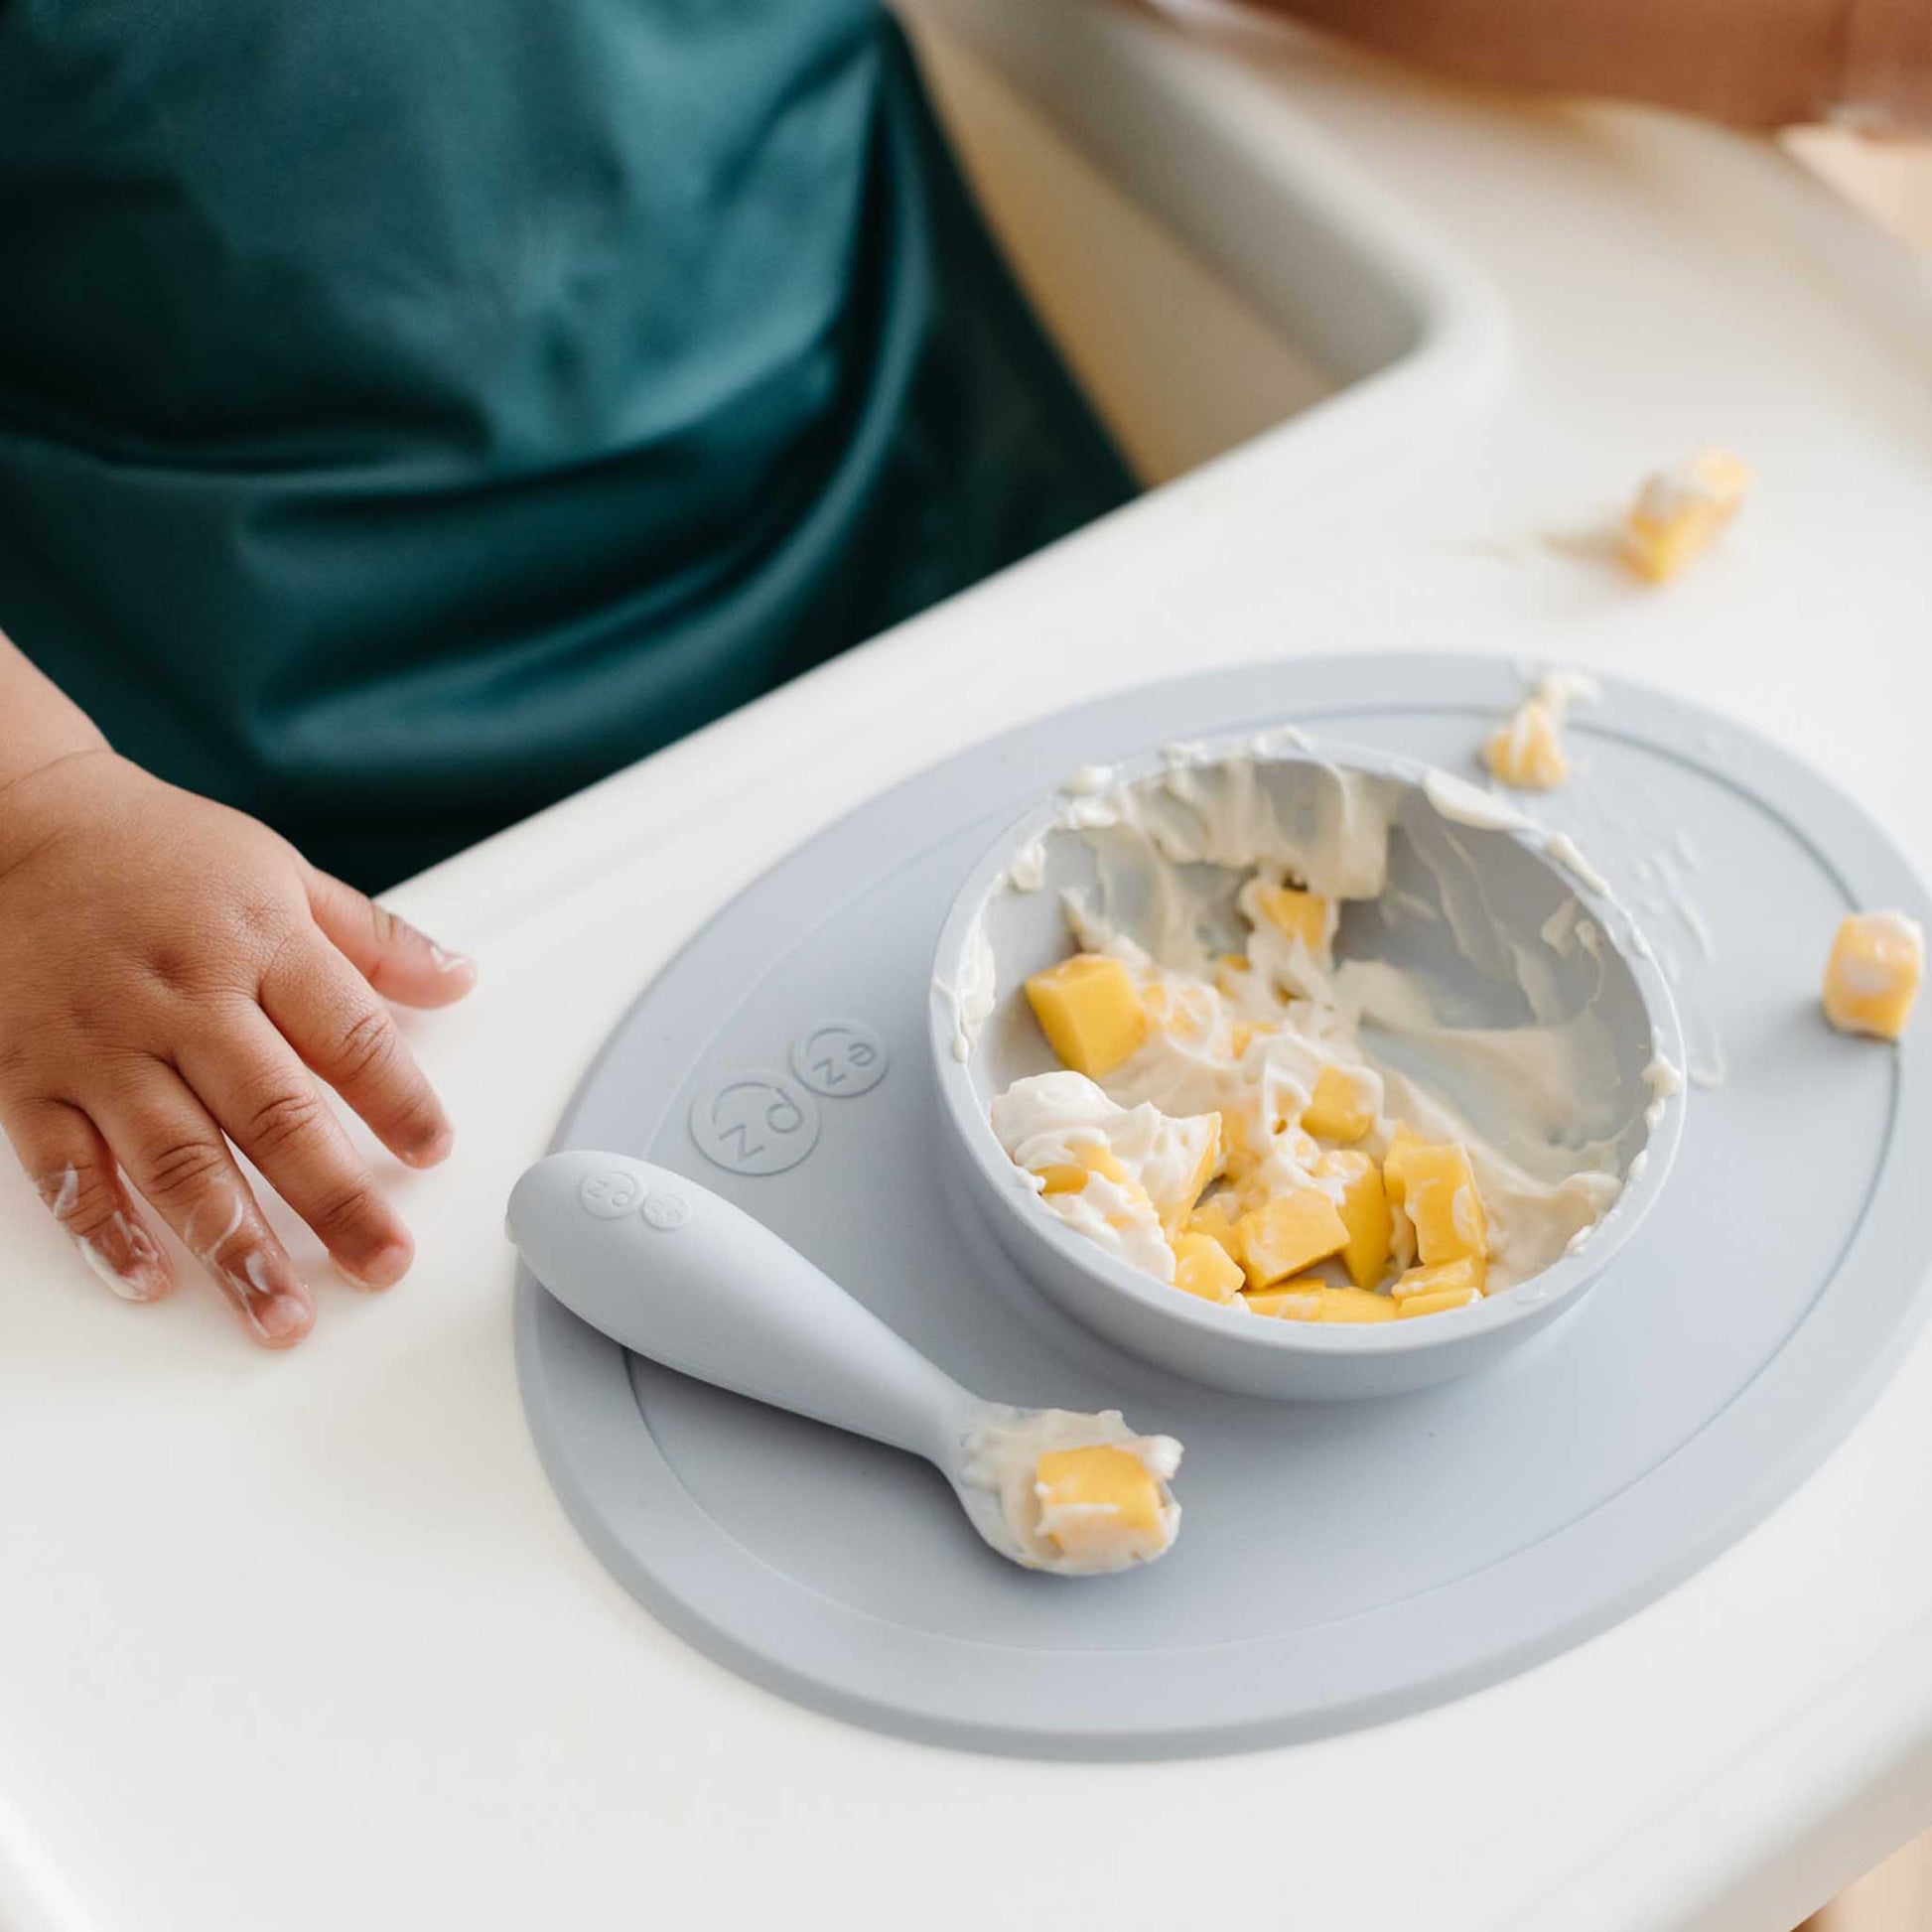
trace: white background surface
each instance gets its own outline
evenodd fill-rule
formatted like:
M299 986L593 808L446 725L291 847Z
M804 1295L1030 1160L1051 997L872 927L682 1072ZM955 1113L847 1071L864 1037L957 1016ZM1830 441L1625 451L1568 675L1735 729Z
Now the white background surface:
M423 1255L410 1282L380 1301L327 1292L316 1335L291 1357L257 1354L207 1292L131 1309L98 1290L10 1172L0 1183L0 1926L180 1929L376 1926L1068 1927L1784 1928L1932 1815L1932 1346L1922 1343L1858 1434L1774 1519L1690 1584L1605 1636L1508 1684L1396 1725L1263 1755L1163 1766L1060 1766L992 1760L897 1743L794 1709L738 1681L658 1628L584 1552L542 1479L515 1400L501 1202L597 1044L645 977L706 912L809 830L939 756L1043 710L1178 669L1331 648L1472 646L1604 666L1720 706L1812 758L1877 813L1923 866L1932 826L1921 735L1932 594L1932 330L1913 278L1769 152L1640 116L1469 101L1307 49L1264 56L1269 89L1230 88L1231 124L1294 103L1502 292L1514 344L1488 400L1374 461L1300 462L1317 413L421 881L397 902L483 967L468 1006L409 1026L460 1126L459 1155L442 1173L394 1178ZM1661 595L1534 539L1596 520L1642 472L1710 438L1748 455L1763 485L1722 555Z

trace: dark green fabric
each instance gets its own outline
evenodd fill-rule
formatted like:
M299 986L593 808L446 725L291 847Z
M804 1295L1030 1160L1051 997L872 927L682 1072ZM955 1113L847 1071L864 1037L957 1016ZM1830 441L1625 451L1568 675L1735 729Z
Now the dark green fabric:
M385 884L593 779L1119 503L1133 486L1008 279L951 165L897 28L866 0L0 0L0 625L97 718L116 746L165 775L260 814L358 884Z

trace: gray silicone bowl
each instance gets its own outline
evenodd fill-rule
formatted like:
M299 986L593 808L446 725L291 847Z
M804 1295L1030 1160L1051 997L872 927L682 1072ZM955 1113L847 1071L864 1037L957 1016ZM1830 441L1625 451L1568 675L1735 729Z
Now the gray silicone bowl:
M1522 947L1542 948L1557 998L1582 994L1587 972L1613 1045L1616 1091L1602 1098L1623 1127L1614 1146L1625 1188L1584 1244L1539 1275L1470 1309L1395 1323L1328 1325L1270 1319L1200 1302L1106 1255L1047 1211L1003 1151L990 1126L989 1100L1015 1078L1057 1066L1024 999L1023 980L1072 951L1060 895L1092 884L1097 859L1088 834L1059 824L1068 798L1056 792L1009 828L984 855L961 887L939 935L929 1035L946 1130L956 1144L969 1197L1015 1262L1058 1306L1097 1334L1148 1361L1214 1388L1271 1398L1320 1400L1388 1396L1478 1370L1553 1321L1602 1276L1664 1187L1681 1133L1684 1095L1670 1098L1654 1128L1645 1124L1645 1069L1656 1056L1683 1067L1682 1032L1668 986L1625 909L1552 861L1535 831L1449 825L1422 789L1427 767L1367 750L1305 745L1266 751L1265 783L1291 808L1301 788L1330 785L1334 765L1369 773L1400 788L1390 841L1390 886L1417 891L1435 877L1446 837L1454 839L1495 927ZM1521 986L1466 960L1440 927L1417 921L1388 928L1370 903L1344 909L1337 955L1379 954L1427 975L1459 1025L1513 1026L1526 1020ZM955 1053L955 1003L940 989L958 987L974 925L982 916L998 969L994 1005L967 1059ZM1597 959L1561 957L1540 938L1545 923L1574 897L1609 940ZM1037 841L1044 847L1043 882L1033 892L998 890L1015 858ZM1169 767L1158 752L1118 762L1114 780L1158 784ZM1264 742L1247 737L1190 749L1191 758L1253 757Z

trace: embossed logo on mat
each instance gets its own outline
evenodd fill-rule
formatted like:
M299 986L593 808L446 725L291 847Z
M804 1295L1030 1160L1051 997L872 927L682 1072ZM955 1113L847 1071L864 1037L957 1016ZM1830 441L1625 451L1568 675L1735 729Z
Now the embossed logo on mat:
M692 1137L705 1157L730 1173L750 1176L772 1175L794 1167L810 1153L819 1135L819 1112L811 1093L786 1075L769 1070L748 1070L722 1075L701 1091L694 1102L690 1122Z
M878 1085L890 1068L886 1043L875 1031L861 1022L841 1019L822 1022L794 1039L788 1051L792 1070L807 1087L828 1098L845 1099L860 1096Z

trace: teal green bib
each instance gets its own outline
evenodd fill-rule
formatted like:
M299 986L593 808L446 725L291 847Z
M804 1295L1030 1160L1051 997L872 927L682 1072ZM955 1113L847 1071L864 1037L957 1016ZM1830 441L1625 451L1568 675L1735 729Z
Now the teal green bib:
M267 817L322 864L371 886L402 876L637 757L1124 500L1132 485L1003 271L930 119L903 40L872 0L176 0L165 6L10 0L0 30L0 625L94 715L118 748L169 777Z

